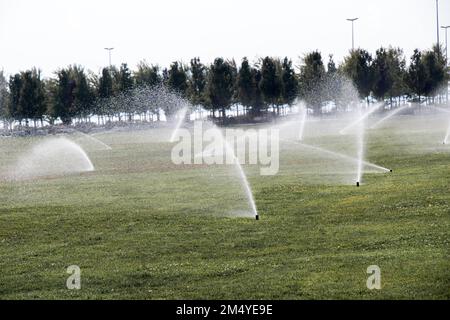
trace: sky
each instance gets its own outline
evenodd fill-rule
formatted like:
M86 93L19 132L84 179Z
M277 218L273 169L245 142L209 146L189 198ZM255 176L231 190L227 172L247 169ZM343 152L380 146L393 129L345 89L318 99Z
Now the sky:
M39 67L45 76L50 76L59 68L76 63L96 73L108 64L108 54L104 47L114 47L112 54L112 63L116 65L126 62L133 70L140 60L166 67L173 61L189 62L192 57L199 57L203 63L211 63L215 57L234 58L239 62L245 55L251 62L266 56L289 57L298 66L305 53L319 49L326 63L329 54L333 54L336 62L340 62L351 47L351 23L345 19L359 17L355 24L355 47L361 47L374 53L377 48L390 45L403 48L408 59L415 48L428 49L436 42L436 0L220 0L47 0L0 0L0 67L7 75L33 67ZM439 25L450 25L450 0L439 0ZM440 29L440 42L445 43L445 31Z

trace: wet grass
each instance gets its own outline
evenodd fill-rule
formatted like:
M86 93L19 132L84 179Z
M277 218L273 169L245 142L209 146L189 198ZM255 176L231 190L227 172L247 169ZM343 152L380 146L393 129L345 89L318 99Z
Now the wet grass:
M362 186L358 189L351 183L353 166L332 158L343 172L351 172L337 178L330 172L315 172L320 165L294 147L282 148L279 176L259 176L254 168L247 167L261 221L227 215L247 207L233 168L196 166L175 167L170 161L171 143L151 143L151 130L146 140L140 132L138 140L130 133L105 134L96 136L112 146L113 150L97 150L92 146L86 148L96 168L93 173L19 182L0 181L0 299L117 299L266 299L450 299L450 193L450 150L438 145L436 132L413 132L407 136L390 122L380 130L368 132L367 160L393 169L394 173L366 174ZM66 267L80 265L82 290L66 290ZM367 290L368 265L377 265L381 268L382 290ZM2 152L10 160L16 156L17 146L29 144L17 137L2 142ZM339 151L343 138L322 139L310 137L310 142ZM414 126L410 119L398 125Z

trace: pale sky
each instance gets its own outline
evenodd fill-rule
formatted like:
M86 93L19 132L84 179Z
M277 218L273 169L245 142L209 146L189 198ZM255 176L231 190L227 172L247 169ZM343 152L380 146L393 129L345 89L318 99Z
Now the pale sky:
M254 0L125 0L0 0L0 68L9 74L35 66L41 69L45 76L51 76L56 69L75 63L80 64L95 72L108 64L108 55L104 47L113 47L112 62L117 65L125 61L133 70L139 61L144 60L165 67L177 60L188 63L191 58L197 56L205 63L211 63L215 57L234 58L239 62L245 55L252 61L265 56L290 57L297 66L303 54L316 49L320 50L326 64L330 53L334 54L336 62L340 62L351 46L351 24L345 18L360 17L355 23L355 46L367 49L373 54L378 47L391 45L403 48L408 59L415 48L428 49L436 42L436 25L435 0ZM439 25L450 25L450 0L439 0ZM440 29L440 42L445 43L445 31Z

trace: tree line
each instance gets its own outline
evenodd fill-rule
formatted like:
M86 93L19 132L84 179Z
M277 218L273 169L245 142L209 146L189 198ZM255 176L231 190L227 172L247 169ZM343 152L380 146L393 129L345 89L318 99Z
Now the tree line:
M90 122L92 117L130 121L138 114L144 120L159 119L161 109L169 117L174 111L170 104L177 101L166 97L175 95L209 111L212 117L226 118L228 109L235 105L237 114L250 120L267 114L269 110L277 116L301 98L317 115L325 111L324 106L332 104L335 111L345 110L348 102L342 93L350 80L360 99L366 100L368 104L373 100L384 101L392 107L408 100L423 102L440 103L448 101L447 89L448 73L445 58L439 45L430 50L415 50L408 64L401 48L379 48L374 55L363 49L351 50L338 67L330 54L326 66L320 51L307 52L299 66L294 67L290 58L265 57L251 64L246 57L237 65L235 61L217 57L211 65L204 65L199 58L193 58L188 65L174 61L168 69L149 64L144 61L139 63L136 70L132 71L125 63L118 67L103 68L100 74L95 74L78 65L73 65L57 70L52 78L43 78L40 70L35 68L17 73L6 79L3 71L0 71L0 116L6 124L16 123L29 125L30 120L35 126L45 121L51 124L58 120L68 125L75 121ZM148 92L165 91L164 99Z

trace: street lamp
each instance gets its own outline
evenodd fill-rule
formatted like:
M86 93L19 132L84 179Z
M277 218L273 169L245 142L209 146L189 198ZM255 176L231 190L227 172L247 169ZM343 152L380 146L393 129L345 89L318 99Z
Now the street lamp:
M446 62L446 66L448 66L449 65L448 60L448 51L447 34L447 29L450 28L450 25L446 26L441 26L441 28L445 29L445 46ZM448 104L448 91L449 91L448 87L448 83L447 82L446 99ZM448 73L448 69L447 67L447 71Z
M103 48L108 51L109 55L109 64L110 70L112 66L111 63L111 51L115 48L109 47L111 48Z
M358 20L358 18L349 18L345 20L350 21L351 21L352 25L352 52L354 49L354 21Z
M436 23L437 39L437 45L439 49L439 11L438 0L436 0Z
M445 29L445 46L446 50L445 48L446 56L446 63L448 66L448 50L447 35L447 29L450 28L450 25L446 26L441 26L441 28Z

